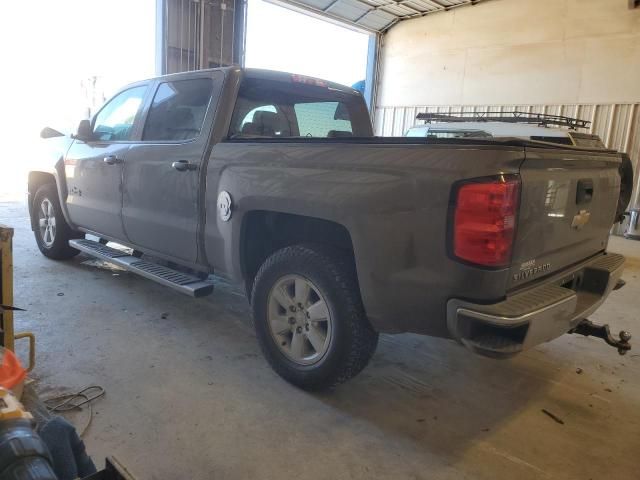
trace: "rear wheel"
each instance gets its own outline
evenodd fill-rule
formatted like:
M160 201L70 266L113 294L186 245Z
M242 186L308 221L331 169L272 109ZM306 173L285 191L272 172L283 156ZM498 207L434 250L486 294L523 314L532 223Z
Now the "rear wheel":
M367 364L376 349L378 335L369 324L361 301L354 268L348 257L339 251L318 246L299 245L288 247L278 251L268 258L259 270L254 283L251 299L255 328L263 353L274 370L286 380L299 387L310 390L325 389L348 380L359 373Z
M35 194L32 212L35 227L34 232L35 238L39 249L46 257L58 260L67 259L71 258L77 255L79 251L70 247L68 244L69 239L80 238L83 233L72 230L67 223L62 213L55 184L45 184L40 187Z

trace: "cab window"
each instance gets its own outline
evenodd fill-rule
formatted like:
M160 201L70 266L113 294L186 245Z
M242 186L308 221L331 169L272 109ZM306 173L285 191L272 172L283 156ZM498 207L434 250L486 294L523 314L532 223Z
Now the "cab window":
M94 139L98 141L126 141L131 140L134 122L142 104L147 87L145 86L131 88L120 93L111 99L100 111L94 119L93 134Z
M157 89L145 124L142 141L184 141L194 139L200 134L212 95L213 83L208 77L161 83Z
M364 137L372 137L371 124L366 106L361 96L345 89L333 88L321 81L305 82L245 78L240 87L229 132L230 139L281 138L301 137L306 138Z
M241 123L241 127L248 123L254 122L256 114L261 115L257 112L268 112L277 113L276 108L272 105L265 105L263 106L257 107L251 110L244 118Z
M353 132L348 110L343 107L339 102L310 102L308 103L298 103L294 105L300 136L313 137L323 137L352 136ZM338 108L345 110L341 118L337 118Z
M254 108L249 111L242 120L240 127L241 132L247 135L264 135L269 128L264 126L265 120L271 118L280 119L280 121L273 122L273 131L268 131L268 134L274 136L283 136L284 130L282 127L286 121L281 121L284 117L278 114L278 111L274 105L263 105Z

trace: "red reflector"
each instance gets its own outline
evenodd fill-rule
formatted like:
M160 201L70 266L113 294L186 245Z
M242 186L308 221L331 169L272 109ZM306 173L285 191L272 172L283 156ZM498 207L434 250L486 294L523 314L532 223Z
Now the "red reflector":
M463 260L476 264L487 266L506 266L510 262L514 237L514 233L520 186L519 179L511 177L506 180L502 179L479 183L468 183L461 186L457 193L453 231L454 251L455 256Z
M311 77L295 74L291 74L291 78L292 82L297 83L301 83L306 85L310 85L327 88L328 87L328 83L322 80Z

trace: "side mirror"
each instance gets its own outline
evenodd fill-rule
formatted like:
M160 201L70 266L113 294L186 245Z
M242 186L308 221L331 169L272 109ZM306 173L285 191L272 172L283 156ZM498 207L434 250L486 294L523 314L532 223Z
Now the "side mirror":
M73 138L84 141L87 141L92 139L93 134L90 120L84 119L80 121L77 131Z
M40 137L44 139L52 138L55 137L64 136L64 134L54 129L49 127L44 127L40 133Z

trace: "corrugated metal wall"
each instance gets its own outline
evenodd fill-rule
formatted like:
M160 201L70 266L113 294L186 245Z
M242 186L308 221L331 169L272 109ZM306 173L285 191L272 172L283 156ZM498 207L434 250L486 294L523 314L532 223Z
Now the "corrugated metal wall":
M499 112L517 110L527 112L543 113L569 116L592 121L590 132L599 135L608 147L629 153L635 163L640 155L640 109L639 104L601 104L599 105L515 105L437 106L407 107L380 107L376 109L376 134L384 136L402 136L408 128L417 123L422 123L415 120L417 114L423 112L448 113L458 111L472 112L479 111L486 111Z
M509 105L439 106L401 107L380 107L376 109L375 124L376 135L385 136L402 136L409 127L417 123L422 123L415 120L416 115L421 112L447 113L458 111L472 112L477 111L493 111L497 112L516 110L528 112L544 113L569 116L592 121L589 133L597 133L609 148L628 153L632 160L636 174L636 189L634 197L637 203L640 194L638 172L638 164L640 157L640 103L628 103L626 104L553 105ZM615 232L620 234L621 228L617 227Z

